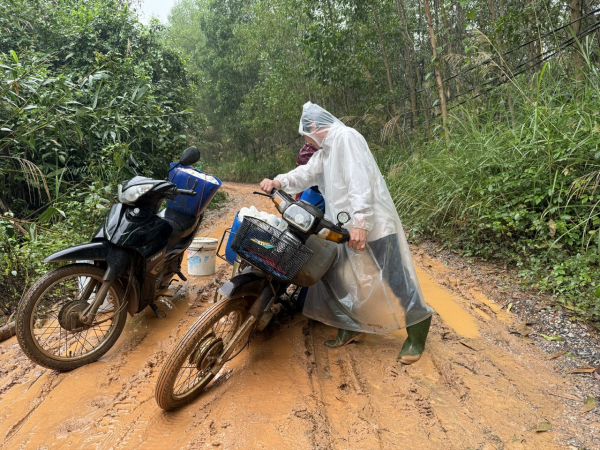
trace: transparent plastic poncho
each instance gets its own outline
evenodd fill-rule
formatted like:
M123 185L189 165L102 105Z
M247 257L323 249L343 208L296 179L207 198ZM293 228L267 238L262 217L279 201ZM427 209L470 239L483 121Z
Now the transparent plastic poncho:
M367 245L364 251L355 250L345 245L338 245L338 257L324 277L309 290L303 312L308 317L338 328L382 334L415 324L431 316L433 310L425 303L399 217L382 175L364 137L354 129L346 126L327 111L310 102L304 105L300 126L300 133L313 139L323 149L313 155L307 164L275 178L281 183L282 189L292 195L317 184L325 200L327 219L334 221L340 211L350 212L352 219L346 226L349 230L355 227L367 230Z

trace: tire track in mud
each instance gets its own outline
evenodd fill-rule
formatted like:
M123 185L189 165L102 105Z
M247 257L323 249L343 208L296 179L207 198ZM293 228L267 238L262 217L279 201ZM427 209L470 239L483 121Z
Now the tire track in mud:
M305 358L305 367L308 377L309 385L312 393L311 397L312 403L307 409L294 411L294 415L299 418L308 422L311 427L309 436L310 436L313 448L325 449L329 450L333 448L332 426L328 417L326 405L321 384L321 377L318 371L320 365L318 364L314 339L312 321L308 321L302 328L302 335L304 336Z
M315 332L313 336L317 366L323 367L325 371L319 371L320 392L324 403L329 405L330 419L335 429L336 441L335 448L383 449L395 448L399 442L407 442L425 438L431 440L433 434L438 435L439 448L452 448L445 439L431 406L413 382L406 375L404 368L397 363L393 363L396 351L394 348L379 349L375 355L366 354L363 342L332 350L322 346L326 336L321 325L313 325ZM425 430L423 434L406 433L406 430ZM397 421L392 418L398 416Z
M395 450L408 444L413 450L430 449L530 450L560 448L558 443L569 430L561 428L556 419L563 414L564 404L543 391L568 395L570 386L564 378L552 372L538 350L527 341L509 333L505 317L479 299L474 300L462 292L472 285L453 293L457 305L473 319L481 336L467 339L435 315L426 354L416 365L405 367L395 361L406 334L402 331L383 336L369 335L360 342L338 349L327 349L322 342L336 333L333 329L299 316L278 318L272 326L252 340L249 348L227 365L225 373L192 404L173 413L164 413L154 402L154 384L163 361L198 315L211 304L213 290L228 277L229 266L222 265L215 277L186 283L171 300L173 308L164 321L145 313L128 320L126 331L113 350L98 362L63 375L33 365L20 351L14 339L0 344L0 448L15 448L130 449L274 449L285 448L334 450L355 449ZM226 185L232 200L218 213L208 213L200 233L219 237L237 210L252 203L267 210L269 201L249 196L254 186ZM538 434L533 430L542 419L557 423L556 432Z
M8 447L11 441L31 417L40 407L53 389L55 389L64 379L66 375L54 372L53 372L49 374L48 379L40 388L39 392L26 408L25 414L13 424L9 427L0 444L0 448Z

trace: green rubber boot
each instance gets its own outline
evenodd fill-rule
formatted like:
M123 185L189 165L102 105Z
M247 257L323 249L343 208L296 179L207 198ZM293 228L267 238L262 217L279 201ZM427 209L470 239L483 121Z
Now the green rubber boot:
M404 343L398 358L401 363L407 365L412 364L419 360L425 348L426 341L432 318L428 316L428 318L416 324L410 326L406 328L408 337Z
M328 340L324 342L324 345L330 348L334 348L341 347L350 343L356 340L364 334L361 332L352 331L341 329L339 329L335 340Z

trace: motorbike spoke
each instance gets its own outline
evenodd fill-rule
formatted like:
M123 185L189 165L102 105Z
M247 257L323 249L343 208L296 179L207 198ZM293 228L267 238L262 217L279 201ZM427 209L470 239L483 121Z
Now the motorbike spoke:
M194 367L193 369L188 371L190 373L189 374L185 380L181 383L177 383L178 380L179 382L179 377L176 381L174 390L176 394L178 394L182 392L185 392L185 390L189 390L190 386L189 385L188 380L190 380L194 374L194 369L197 369ZM187 388L188 389L183 389L183 388Z
M217 341L221 341L221 345L225 348L240 326L242 321L242 316L239 311L234 310L216 320L213 324L201 338L197 339L198 344L187 356L188 360L180 367L173 386L173 393L178 396L181 396L201 385L205 385L209 380L213 378L212 366L205 366L205 370L200 370L198 366L189 362L189 358L192 356L193 352L199 350L199 346L208 339L213 339ZM201 358L208 356L205 354L196 357ZM210 355L216 358L220 355Z
M102 284L102 280L87 276L75 275L58 281L45 291L44 295L36 303L32 316L33 336L38 346L46 353L53 356L68 358L75 357L82 357L98 348L108 337L118 318L117 304L111 292L107 295L105 309L98 313L94 320L98 325L85 326L83 323L79 323L76 315L88 306L95 296ZM69 325L75 327L74 331L69 331L62 326L68 326L64 323L60 324L61 311L68 311L70 315L63 318ZM89 283L95 283L90 293L86 295L87 299L81 299ZM76 324L71 325L74 319ZM70 318L75 314L75 319Z

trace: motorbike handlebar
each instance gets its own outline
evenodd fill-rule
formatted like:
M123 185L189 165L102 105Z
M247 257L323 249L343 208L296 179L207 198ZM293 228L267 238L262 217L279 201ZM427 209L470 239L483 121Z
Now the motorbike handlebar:
M330 235L324 238L335 242L341 244L347 243L350 239L349 231L339 224L336 224L324 218L321 221L320 226L324 229L330 230L332 232L336 235Z
M322 217L320 223L314 233L318 236L331 241L342 244L348 242L350 239L349 231L343 227L341 223L336 224L329 220ZM252 194L268 197L273 199L278 190L274 188L269 195L263 192L255 191ZM291 202L295 202L294 199L284 192L279 190L279 192Z
M194 190L180 189L176 189L175 192L178 195L194 196L197 195L197 192L193 191Z

